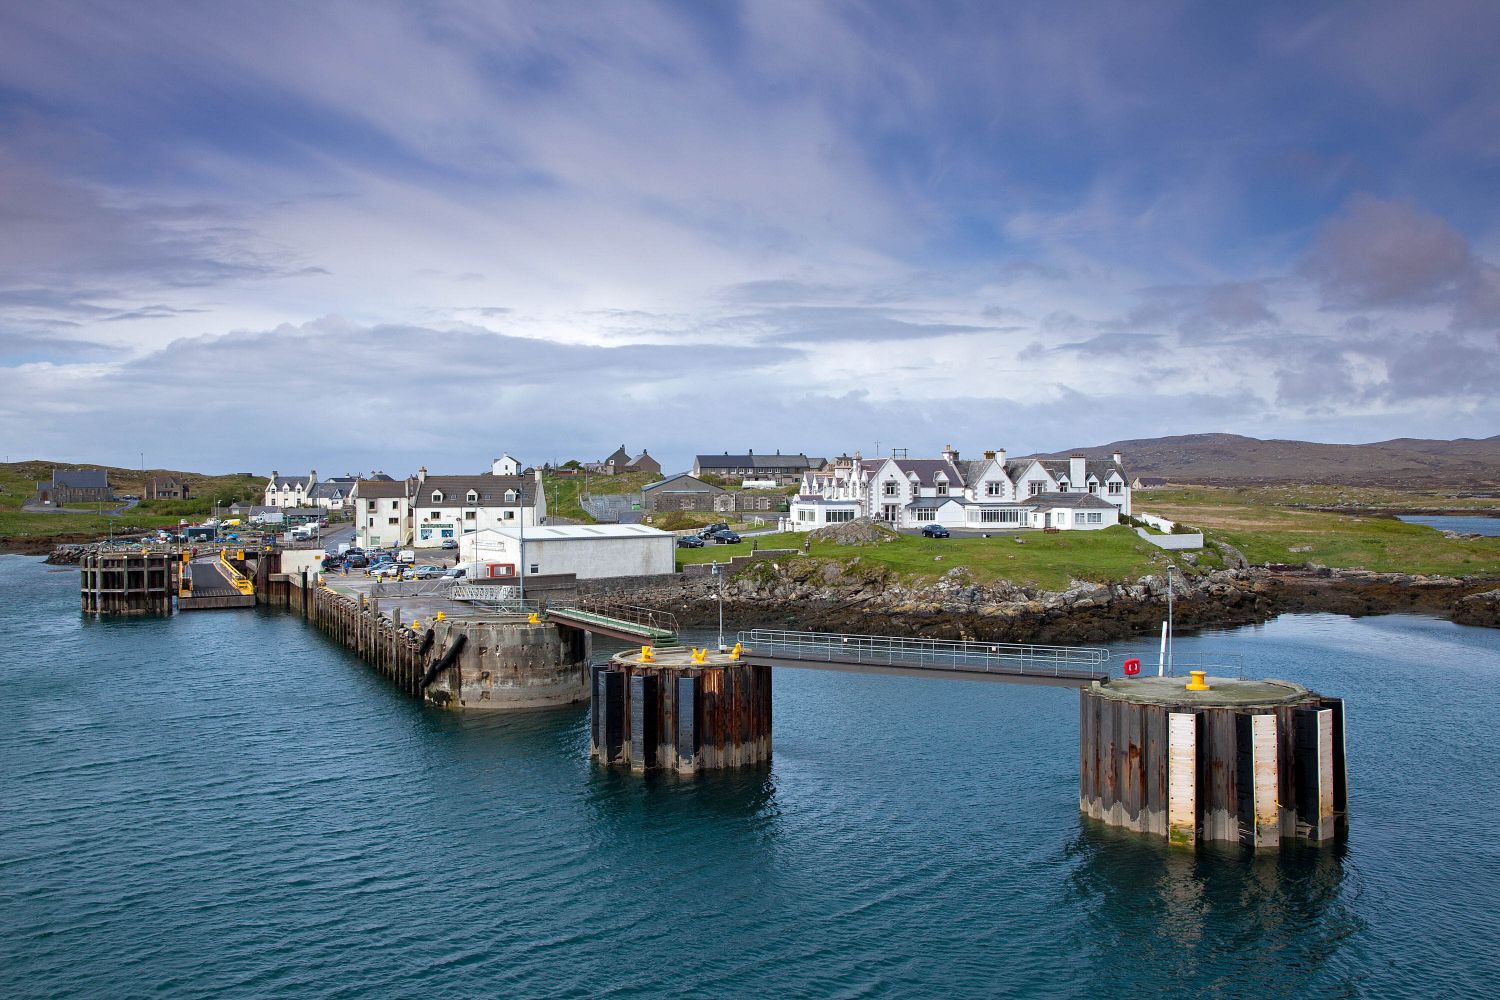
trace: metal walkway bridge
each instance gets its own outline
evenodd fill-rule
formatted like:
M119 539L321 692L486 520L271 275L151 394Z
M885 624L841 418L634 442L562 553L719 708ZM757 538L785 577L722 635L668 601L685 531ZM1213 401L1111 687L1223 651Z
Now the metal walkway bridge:
M737 634L745 660L773 666L839 670L851 672L943 677L1085 688L1094 681L1107 681L1109 652L1101 648L1029 645L756 629Z
M570 602L520 600L516 588L461 584L448 587L445 593L451 599L477 605L499 614L535 615L550 622L626 642L664 647L679 645L677 620L671 613L632 605L606 604L583 608Z

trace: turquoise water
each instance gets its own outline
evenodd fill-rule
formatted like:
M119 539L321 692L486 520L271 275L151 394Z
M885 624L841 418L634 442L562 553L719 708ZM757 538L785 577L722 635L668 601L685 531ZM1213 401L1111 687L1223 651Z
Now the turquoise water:
M1489 536L1500 536L1500 517L1455 515L1401 515L1398 519L1408 523L1419 524L1445 531L1451 531L1464 534L1477 534Z
M1265 626L1179 640L1177 648L1241 651L1251 672L1290 677L1349 699L1351 836L1343 847L1251 855L1238 850L1173 851L1083 822L1076 811L1077 694L1056 689L798 671L775 674L775 759L768 769L698 780L633 779L590 764L584 707L520 715L458 716L420 708L296 618L264 610L204 613L166 620L86 621L76 611L76 576L17 556L0 563L0 996L200 997L721 996L1493 996L1500 977L1494 926L1500 897L1499 785L1500 634L1417 617L1288 616ZM1155 658L1150 640L1126 647Z

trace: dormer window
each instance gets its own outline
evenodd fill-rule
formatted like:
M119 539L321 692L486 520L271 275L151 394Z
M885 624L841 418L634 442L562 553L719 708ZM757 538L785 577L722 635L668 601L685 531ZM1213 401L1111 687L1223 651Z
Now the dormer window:
M935 482L936 495L940 496L944 496L948 495L949 489L948 481L940 479Z
M473 504L477 504L479 500L479 495L476 490L470 489L466 496L466 502Z
M1121 495L1123 483L1121 481L1112 479L1108 484L1108 493L1111 495Z
M444 499L444 493L440 490L434 490L431 495L431 499L434 504L442 503Z
M517 495L515 490L511 489L507 489L504 495L504 499L507 504L514 503Z

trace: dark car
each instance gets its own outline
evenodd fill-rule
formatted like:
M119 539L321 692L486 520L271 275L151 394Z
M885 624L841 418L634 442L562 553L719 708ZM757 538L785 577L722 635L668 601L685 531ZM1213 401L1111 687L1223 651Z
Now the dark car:
M343 565L343 557L333 554L326 554L322 561L321 568L326 571L338 568Z
M354 552L352 551L345 554L345 564L352 568L362 568L368 566L368 561L365 555L361 552Z
M728 531L729 527L727 523L719 522L705 527L699 532L699 536L706 539L724 531Z
M691 535L677 537L676 543L677 547L684 548L702 548L705 543L702 537Z
M936 524L930 524L925 526L921 530L921 534L926 537L935 538L950 538L950 533L947 528Z
M742 541L741 536L734 532L727 529L723 529L715 533L712 537L712 541L719 544L737 544Z

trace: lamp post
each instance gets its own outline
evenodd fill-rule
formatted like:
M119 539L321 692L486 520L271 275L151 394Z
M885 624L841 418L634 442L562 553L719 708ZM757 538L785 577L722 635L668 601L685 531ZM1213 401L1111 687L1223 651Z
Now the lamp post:
M722 579L717 560L713 560L711 567L711 572L716 582L716 588L715 595L718 606L718 652L725 652L727 648L724 637L723 618L723 604Z
M1172 663L1173 651L1173 602L1172 573L1175 565L1169 562L1167 568L1167 585L1168 591L1167 600L1167 672L1169 676L1174 675Z
M524 518L524 482L517 492L517 519L518 523L519 571L518 598L524 608L524 579L527 568L525 557Z

